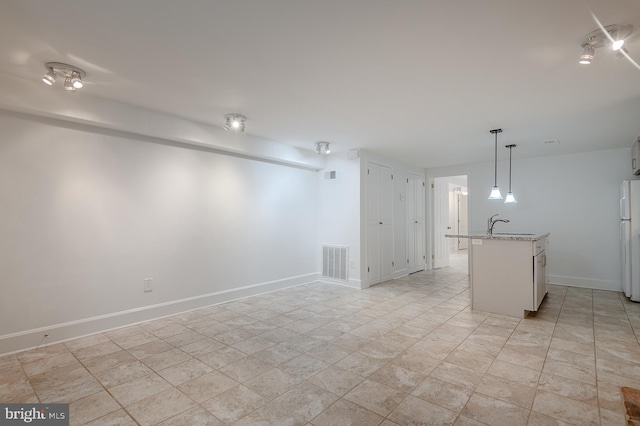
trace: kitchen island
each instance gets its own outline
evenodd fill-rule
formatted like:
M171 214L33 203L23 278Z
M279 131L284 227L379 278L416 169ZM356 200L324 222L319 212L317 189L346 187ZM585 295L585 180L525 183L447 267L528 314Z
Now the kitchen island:
M548 234L504 233L478 233L465 235L447 234L448 238L470 238L470 283L472 299L472 309L524 318L532 311L537 311L546 293L546 247Z

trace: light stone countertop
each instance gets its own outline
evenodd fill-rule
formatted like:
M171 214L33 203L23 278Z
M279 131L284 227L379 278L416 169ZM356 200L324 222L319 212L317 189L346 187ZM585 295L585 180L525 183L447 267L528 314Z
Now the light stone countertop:
M494 232L491 236L484 232L475 232L477 233L463 234L445 234L445 237L456 238L484 239L499 240L506 240L529 241L535 241L546 237L550 235L550 233L535 234L529 233L507 232Z

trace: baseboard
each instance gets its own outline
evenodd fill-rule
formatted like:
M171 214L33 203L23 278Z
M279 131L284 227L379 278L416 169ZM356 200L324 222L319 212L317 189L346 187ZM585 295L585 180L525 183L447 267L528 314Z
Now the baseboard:
M548 283L553 284L576 287L592 289L614 291L622 291L621 283L616 281L608 280L601 280L581 277L577 277L556 275L548 275Z
M322 276L321 274L318 274L318 281L324 283L338 285L352 288L361 289L369 287L363 285L362 281L358 279L354 279L350 278L348 281L332 279L332 278Z
M0 336L0 355L12 353L49 345L84 336L177 314L231 301L300 285L316 282L318 277L317 272L263 283L255 284L208 294L107 314L13 333ZM48 333L48 337L43 336Z

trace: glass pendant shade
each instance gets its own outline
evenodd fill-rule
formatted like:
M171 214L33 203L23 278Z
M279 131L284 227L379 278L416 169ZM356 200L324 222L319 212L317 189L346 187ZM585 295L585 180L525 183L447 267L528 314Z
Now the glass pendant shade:
M503 199L500 190L498 186L493 186L490 195L488 198L491 199Z
M504 203L517 203L517 202L512 192L508 192L505 199Z

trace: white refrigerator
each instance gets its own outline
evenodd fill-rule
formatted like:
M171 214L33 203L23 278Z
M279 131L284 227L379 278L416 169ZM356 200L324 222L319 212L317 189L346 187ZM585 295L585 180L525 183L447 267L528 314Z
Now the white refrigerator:
M626 296L633 301L640 302L640 180L624 181L621 186L620 201L620 236L622 288Z

